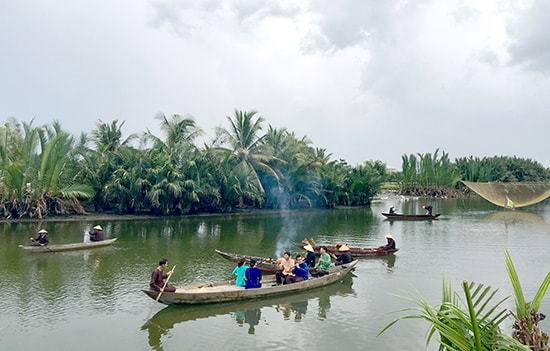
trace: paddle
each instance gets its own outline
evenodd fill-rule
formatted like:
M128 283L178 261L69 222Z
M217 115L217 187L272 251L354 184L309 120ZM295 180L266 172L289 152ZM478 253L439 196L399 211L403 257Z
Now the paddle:
M54 253L56 252L52 250L46 245L44 245L40 244L40 246L45 248L52 253ZM31 241L35 242L37 241L33 238L31 238Z
M153 310L159 300L161 296L164 291L165 287L167 286L168 282L176 267L176 265L174 265L172 269L168 272L168 276L163 286L151 308L147 317L146 320L149 320Z

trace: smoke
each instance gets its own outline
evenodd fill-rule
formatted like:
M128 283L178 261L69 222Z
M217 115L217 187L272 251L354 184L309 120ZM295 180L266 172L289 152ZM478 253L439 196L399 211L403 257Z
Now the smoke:
M275 253L277 257L281 257L286 250L292 252L295 248L294 244L299 241L298 239L298 229L299 225L297 217L293 216L291 211L287 210L283 210L280 212L281 216L282 228L277 238L276 249Z

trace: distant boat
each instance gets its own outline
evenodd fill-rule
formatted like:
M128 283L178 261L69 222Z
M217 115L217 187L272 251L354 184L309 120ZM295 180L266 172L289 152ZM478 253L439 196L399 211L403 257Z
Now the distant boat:
M431 215L427 214L422 215L400 214L395 214L397 213L392 214L388 213L382 213L383 216L390 220L434 220L438 218L441 214L435 214Z
M260 269L264 274L275 274L278 270L276 263L276 259L260 257L241 255L232 253L228 253L215 249L216 254L217 253L229 261L233 263L237 264L241 258L245 258L245 264L249 265L251 259L255 259L257 262L256 267Z
M19 245L20 248L26 251L33 253L56 252L68 251L89 249L103 247L111 245L118 239L116 238L99 241L95 241L66 244L50 245L45 246Z
M330 273L320 277L311 277L306 280L294 283L277 285L275 283L275 276L272 275L262 278L262 288L248 289L242 287L236 286L234 280L228 280L182 286L176 287L176 292L164 292L159 297L159 291L143 290L146 295L165 304L202 304L256 299L282 295L287 294L294 294L328 285L336 282L340 280L353 270L357 263L357 259L348 264L335 266L330 266Z
M361 258L382 256L386 256L394 253L398 251L398 248L389 250L383 249L373 248L369 248L349 247L349 252L352 254L353 258ZM333 254L337 255L343 253L338 250L338 246L326 245L327 251L329 254ZM319 250L322 245L316 245L312 246L316 254L319 254ZM297 244L295 245L301 249L304 249L304 244Z

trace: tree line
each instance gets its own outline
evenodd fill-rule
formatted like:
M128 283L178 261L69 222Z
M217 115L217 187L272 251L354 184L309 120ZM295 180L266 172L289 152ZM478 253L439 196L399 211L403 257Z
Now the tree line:
M404 156L402 172L390 173L382 161L367 161L354 167L344 160L332 160L326 149L315 147L307 137L299 137L286 129L265 125L265 119L255 111L235 110L233 116L227 116L228 128L217 127L214 139L200 147L196 145L197 137L204 134L192 117L158 115L162 135L155 135L148 130L123 138L122 130L124 123L117 120L107 123L99 120L93 130L76 137L63 130L59 122L40 126L10 118L0 128L0 217L8 219L39 218L55 215L84 214L88 212L123 214L143 214L164 216L205 213L225 213L244 208L272 209L329 208L340 206L368 206L385 182L396 181L402 192L410 186L431 186L456 187L460 179L470 180L537 181L550 179L549 171L534 161L507 157L458 159L453 164L446 153L423 154Z

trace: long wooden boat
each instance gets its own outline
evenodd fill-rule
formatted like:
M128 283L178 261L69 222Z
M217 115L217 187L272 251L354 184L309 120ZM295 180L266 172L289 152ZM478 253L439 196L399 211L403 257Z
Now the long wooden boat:
M336 282L346 276L357 265L357 260L345 265L331 266L330 273L320 277L311 277L304 281L288 284L276 285L274 275L267 276L262 279L262 287L255 289L248 289L236 286L234 280L228 280L182 286L176 287L176 292L164 292L158 298L159 292L150 290L143 290L144 293L150 297L165 304L202 304L246 300L256 299L281 295L286 294L294 294L320 287Z
M349 250L353 257L354 258L362 258L382 256L386 256L394 253L400 250L398 248L389 250L380 249L376 248L366 248L350 247ZM330 245L326 245L327 251L330 255L331 254L339 255L340 253L337 246ZM319 250L322 245L315 245L317 246L312 246L316 254L319 254ZM301 249L304 249L304 244L297 244L295 245Z
M250 256L228 253L215 249L216 254L217 253L229 261L233 263L237 264L241 258L244 258L247 265L249 265L251 259L255 259L257 262L257 267L265 274L275 274L278 269L276 265L276 259Z
M422 215L420 214L416 215L408 214L398 214L382 213L383 216L390 220L435 220L442 214L435 214L431 215L427 214Z
M19 245L19 247L26 251L33 253L56 252L68 251L89 249L103 247L111 245L118 239L116 238L101 241L91 242L84 242L78 243L64 244L41 246L30 246Z

